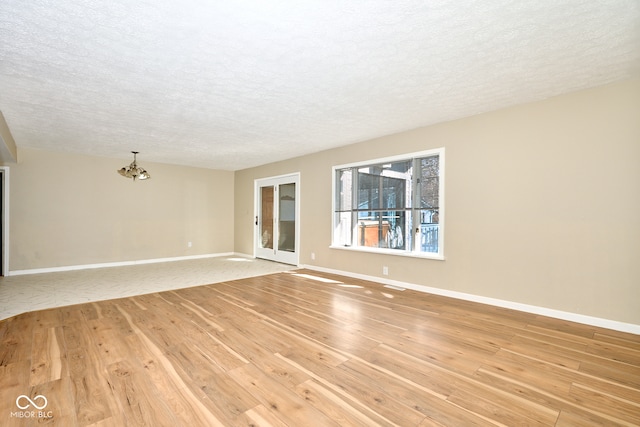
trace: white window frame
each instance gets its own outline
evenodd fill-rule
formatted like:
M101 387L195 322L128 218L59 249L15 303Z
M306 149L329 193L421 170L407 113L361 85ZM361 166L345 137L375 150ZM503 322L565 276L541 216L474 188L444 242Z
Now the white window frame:
M422 258L440 260L444 260L445 222L445 148L440 148L386 157L333 166L332 169L332 210L331 214L332 220L332 227L331 244L330 248L351 251L375 253L380 254ZM385 163L408 161L415 159L434 156L439 155L439 202L438 211L439 215L438 226L438 252L423 252L418 250L414 247L403 250L364 246L360 246L356 244L346 245L336 243L337 214L337 172L342 169L379 165ZM415 232L412 230L414 242L416 238ZM355 236L357 234L354 230L351 235ZM413 212L413 205L411 209Z

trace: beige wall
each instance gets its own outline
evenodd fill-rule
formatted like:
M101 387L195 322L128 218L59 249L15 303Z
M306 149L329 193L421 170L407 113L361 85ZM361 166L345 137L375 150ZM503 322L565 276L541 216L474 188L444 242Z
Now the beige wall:
M20 163L10 165L10 271L188 256L233 252L233 199L234 175L229 172L150 163L139 157L139 164L149 170L152 179L142 182L133 182L120 176L116 171L132 161L131 155L113 159L60 153L20 148ZM191 240L192 248L186 247Z
M301 175L301 264L382 277L382 265L389 266L389 279L639 325L640 322L640 78L607 86L385 137L282 162L235 172L235 248L237 252L253 254L253 179L299 171ZM424 150L438 147L446 148L446 232L444 261L361 253L329 248L331 235L331 169L334 165Z
M0 110L0 163L12 163L17 161L17 148L14 140L7 123L2 112Z

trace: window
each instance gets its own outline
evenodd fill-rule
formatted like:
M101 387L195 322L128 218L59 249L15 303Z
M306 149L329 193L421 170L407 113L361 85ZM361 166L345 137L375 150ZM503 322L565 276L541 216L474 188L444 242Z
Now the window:
M334 167L334 201L333 246L381 252L442 258L443 238L443 193L444 149L439 149L426 152L356 164Z

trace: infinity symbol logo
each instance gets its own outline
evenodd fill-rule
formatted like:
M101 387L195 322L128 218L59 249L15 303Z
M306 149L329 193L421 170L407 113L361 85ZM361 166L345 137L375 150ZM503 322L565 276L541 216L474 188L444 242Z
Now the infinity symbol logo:
M31 405L32 405L39 410L43 409L47 406L48 402L46 397L42 395L38 395L33 398L33 400L28 397L29 396L23 395L19 395L16 400L16 406L21 409L27 409ZM34 402L40 399L44 402L41 406ZM20 402L26 400L27 402L25 406L21 406Z

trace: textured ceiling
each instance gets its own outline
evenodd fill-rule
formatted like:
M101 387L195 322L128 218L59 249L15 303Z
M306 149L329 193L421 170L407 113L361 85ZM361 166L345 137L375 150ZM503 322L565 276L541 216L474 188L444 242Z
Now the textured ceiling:
M130 150L140 151L139 160L235 170L305 154L439 122L446 121L637 76L640 72L640 1L636 0L391 0L246 1L167 0L1 0L0 5L0 108L18 146L130 159Z

